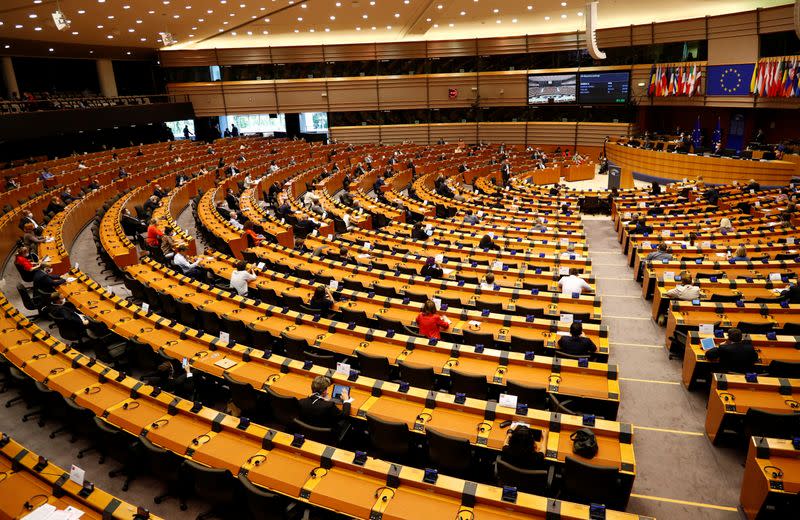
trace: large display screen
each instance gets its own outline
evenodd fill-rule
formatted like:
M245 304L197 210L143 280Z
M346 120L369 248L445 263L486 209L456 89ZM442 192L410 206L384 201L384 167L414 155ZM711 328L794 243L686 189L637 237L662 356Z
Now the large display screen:
M565 103L576 103L576 90L577 78L576 74L551 74L547 75L528 75L528 104Z
M582 103L600 103L598 104L624 103L628 101L629 92L630 76L630 72L600 72L596 73L580 73L579 101Z

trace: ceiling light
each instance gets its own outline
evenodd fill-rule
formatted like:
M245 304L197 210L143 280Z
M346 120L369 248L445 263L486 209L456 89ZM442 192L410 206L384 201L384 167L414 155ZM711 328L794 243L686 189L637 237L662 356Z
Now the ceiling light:
M20 29L23 28L23 25L19 24L16 24L15 27L16 29Z
M443 5L442 4L438 4L437 7L437 9L441 9L439 10L443 9Z
M269 34L269 31L265 30L261 32L263 33L261 34L265 35Z
M129 5L125 5L124 4L123 9L130 9L130 6Z
M327 28L323 29L326 31L324 32L330 32L330 28L325 27Z
M365 15L362 15L363 20L364 19L368 19L368 15L367 14L363 14Z
M567 2L561 2L561 6L564 7L568 6L567 5Z
M341 7L341 2L336 2L335 5L337 7Z
M303 21L303 18L301 17L297 17L298 22L299 21Z
M102 25L98 25L97 28L100 29L104 28L104 26Z
M200 23L204 22L204 18L198 18L198 22L202 22Z
M566 14L562 14L561 17L562 19L566 19L567 17L567 15Z
M431 18L427 18L426 20L427 22L431 22L433 20Z
M449 23L449 27L454 27L454 23Z
M148 39L144 37L143 37L139 39L141 40L140 41L144 42Z
M460 14L461 16L465 16L466 14L466 12L465 11L461 11Z
M41 31L42 29L43 28L36 26L38 27L34 27L34 30L37 31Z
M176 19L180 18L180 15L175 14L174 16L173 14L173 18Z
M308 31L312 33L315 32L315 29L312 28Z
M391 27L393 26L390 25L386 26L386 28L387 30L391 30L393 28Z
M533 6L532 5L528 5L527 8L528 10L532 10L533 8Z
M112 39L115 37L112 35L108 35L107 37L108 39Z
M361 27L356 27L356 31L361 31Z
M264 21L265 23L269 23L270 22L270 18L265 18Z
M332 14L329 18L331 19L329 20L334 20L337 18L333 15Z
M4 47L6 49L10 48L10 45L9 44L5 44Z
M371 29L371 30L375 31L373 30L376 30L376 27L374 26L372 26Z
M515 18L513 18L512 21L512 23L516 23L519 21Z
M497 24L500 24L501 22L500 18L499 20L498 18L496 21Z
M498 8L494 8L496 9L493 9L493 13L499 13L499 9Z
M304 9L308 7L307 6L306 4L302 4L301 7L302 8Z
M299 33L299 30L298 29L294 29L294 33Z
M129 27L128 32L131 33L135 32L135 29L131 28L130 29Z
M399 13L395 13L394 16L395 18L399 18L400 16L400 14Z
M131 55L131 51L127 51L126 53L127 55Z
M72 31L72 35L77 35L80 33L77 31Z
M114 16L113 15L109 15L108 18L109 19L114 19Z
M433 24L434 29L435 28L437 28L440 26L437 24Z
M29 14L29 18L34 19L38 17L38 15L36 14Z
M370 5L373 6L375 5L375 1L370 1Z
M583 16L583 12L582 11L578 11L577 14L578 17Z
M550 16L546 16L544 17L545 21L549 21L550 20Z
M231 33L233 36L237 36L237 31L236 33L235 31Z
M49 48L49 50L48 48L49 52L54 52L54 48Z
M135 23L140 24L144 22L141 20L136 20Z
M85 14L86 11L84 10L78 10L77 13L80 14Z

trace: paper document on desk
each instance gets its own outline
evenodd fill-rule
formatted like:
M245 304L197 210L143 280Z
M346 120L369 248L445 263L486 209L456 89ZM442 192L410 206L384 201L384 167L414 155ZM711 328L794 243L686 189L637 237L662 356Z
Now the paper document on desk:
M699 327L699 334L702 335L712 335L713 337L714 331L714 325L712 324L700 324Z
M27 520L47 520L58 510L55 506L46 503L37 508L25 516L21 517Z
M447 276L448 275L452 274L455 271L451 270L453 269L443 268L443 274Z
M226 370L238 364L234 361L230 359L225 358L220 360L215 363L215 366L217 366L221 368Z
M517 396L509 394L500 394L498 404L505 407L516 409L518 398Z
M476 320L469 320L468 323L469 326L472 327L476 328L480 327L481 324L482 323Z

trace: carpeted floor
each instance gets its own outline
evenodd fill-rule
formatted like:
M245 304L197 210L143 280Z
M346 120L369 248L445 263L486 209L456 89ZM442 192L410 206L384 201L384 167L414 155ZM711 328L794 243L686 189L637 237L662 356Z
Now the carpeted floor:
M651 320L649 302L642 301L640 285L633 280L608 217L585 217L584 222L594 272L612 348L611 362L619 365L621 392L620 420L635 425L634 444L638 470L628 511L661 519L732 520L742 518L736 510L743 471L744 453L712 446L704 434L706 395L701 392L689 393L679 384L680 362L668 360L664 345L664 329ZM112 461L99 466L96 453L77 460L77 452L87 446L84 440L71 445L66 434L51 440L48 435L58 424L39 428L35 421L21 422L20 418L26 412L24 403L8 408L0 407L0 429L64 468L76 463L87 471L87 477L99 486L132 503L143 505L164 518L193 518L204 509L201 502L190 500L188 512L180 511L174 498L156 506L151 498L161 492L161 484L156 479L144 478L135 481L128 492L121 491L123 478L109 478L107 472L114 466ZM104 285L110 285L117 294L128 295L120 280L105 280L105 274L101 274L90 232L87 228L78 238L71 253L73 263L77 261L86 273ZM13 289L19 280L15 268L6 268L0 284L15 305L22 306ZM184 230L197 237L190 213L187 209L177 221ZM13 396L13 391L2 395L3 402Z

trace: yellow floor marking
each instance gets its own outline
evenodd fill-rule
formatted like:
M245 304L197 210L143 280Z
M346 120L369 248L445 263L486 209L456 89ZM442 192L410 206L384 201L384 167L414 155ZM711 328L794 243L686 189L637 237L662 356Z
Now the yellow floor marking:
M632 378L628 378L620 377L619 380L624 381L640 382L647 383L663 384L676 385L680 385L680 382L664 381L644 379Z
M694 436L705 436L704 432L695 432L680 430L660 428L642 426L640 425L635 425L635 429L639 429L644 430L661 432L678 434Z
M637 494L638 493L631 493L630 497L665 502L697 507L708 508L725 511L736 512L739 510L735 507L725 506L696 502L680 500L654 496Z

